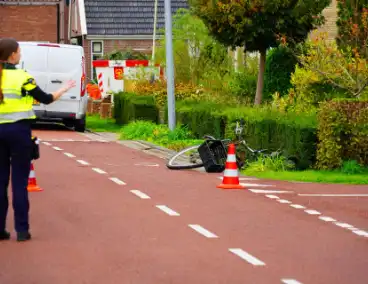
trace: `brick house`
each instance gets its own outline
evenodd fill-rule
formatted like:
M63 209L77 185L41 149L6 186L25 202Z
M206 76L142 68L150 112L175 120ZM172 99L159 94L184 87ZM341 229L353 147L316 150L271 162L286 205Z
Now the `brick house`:
M20 41L39 41L58 42L62 43L66 41L67 33L65 29L68 25L68 1L58 0L0 0L0 37L13 37Z
M326 20L325 24L318 29L318 31L325 32L329 33L328 34L328 39L333 41L336 37L338 33L338 28L336 24L336 22L338 18L337 12L338 12L337 4L337 0L332 0L330 5L323 11L323 15L324 15Z
M71 24L72 28L70 37L75 40L84 47L86 57L87 77L94 78L94 71L91 67L91 61L100 58L105 54L117 49L121 50L130 49L150 53L152 49L153 34L154 14L154 0L132 0L128 1L120 0L107 0L103 1L99 0L75 0L71 6ZM158 0L157 25L157 30L164 27L165 20L164 15L164 0ZM173 15L178 8L188 8L187 0L172 0L171 3Z

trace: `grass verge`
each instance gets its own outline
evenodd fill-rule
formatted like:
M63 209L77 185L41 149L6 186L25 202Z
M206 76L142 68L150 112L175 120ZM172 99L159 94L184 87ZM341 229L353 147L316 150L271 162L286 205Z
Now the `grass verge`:
M268 179L290 181L310 182L321 183L351 184L368 184L368 173L354 174L346 174L339 171L316 171L312 170L300 171L264 171L262 172L249 169L245 169L242 173L246 175L262 178Z
M121 127L115 123L114 119L102 119L97 115L88 115L86 119L86 125L87 129L88 129L95 132L110 132L117 133L120 131Z
M179 126L172 131L165 125L158 125L154 123L147 121L136 121L122 127L120 131L120 140L141 140L153 143L160 146L176 151L178 151L186 147L199 144L203 142L203 140L198 140L193 138L192 134L185 128Z

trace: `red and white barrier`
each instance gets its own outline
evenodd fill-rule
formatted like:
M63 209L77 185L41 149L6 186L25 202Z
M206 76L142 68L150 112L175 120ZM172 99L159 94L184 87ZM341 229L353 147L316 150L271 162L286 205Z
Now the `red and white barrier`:
M153 72L155 79L161 78L164 76L163 69L159 64L151 65L149 60L93 60L93 66L96 70L97 77L100 90L103 98L107 95L107 92L115 92L124 91L124 79L135 80L143 77L150 81Z

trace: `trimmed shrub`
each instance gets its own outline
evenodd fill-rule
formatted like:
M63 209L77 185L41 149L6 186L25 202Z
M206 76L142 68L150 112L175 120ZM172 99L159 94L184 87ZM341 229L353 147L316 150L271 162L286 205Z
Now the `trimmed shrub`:
M342 167L344 161L351 160L355 160L362 165L368 165L368 101L339 100L323 103L320 110L318 120L318 136L319 140L317 158L318 162L316 166L320 169L330 169Z
M317 131L317 122L315 116L289 113L282 113L266 108L258 108L244 107L236 108L229 106L211 103L183 101L177 104L177 121L182 124L187 125L194 135L199 138L206 134L212 135L218 138L224 138L235 139L235 122L242 117L245 121L244 138L251 147L257 149L267 149L271 151L282 149L287 157L294 157L297 161L296 169L305 169L313 165L316 159Z
M290 81L291 75L294 71L297 63L297 58L289 48L279 46L281 47L272 49L267 53L265 73L264 82L264 90L265 98L270 98L273 93L277 92L281 95L285 95L292 86Z
M141 120L146 120L151 121L157 123L159 119L159 111L156 105L154 97L149 95L142 95L138 96L133 93L126 93L122 92L114 95L114 116L116 123L121 125L129 123L130 121Z

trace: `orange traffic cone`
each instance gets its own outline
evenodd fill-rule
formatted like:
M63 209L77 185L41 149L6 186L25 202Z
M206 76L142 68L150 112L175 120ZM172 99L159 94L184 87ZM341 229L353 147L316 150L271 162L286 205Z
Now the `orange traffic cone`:
M35 172L33 164L33 162L31 162L31 168L28 181L28 186L27 188L28 192L34 192L43 191L37 184Z
M244 189L245 187L239 184L239 174L237 165L236 160L235 149L235 145L230 143L229 147L226 164L224 174L223 180L221 184L217 186L217 188L228 189Z

